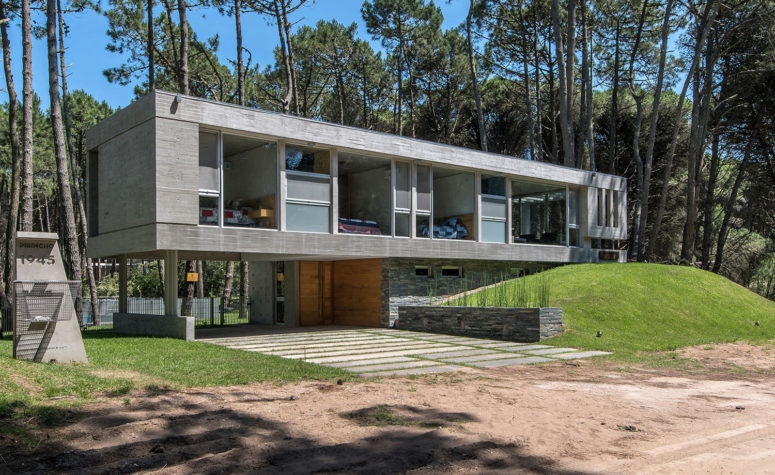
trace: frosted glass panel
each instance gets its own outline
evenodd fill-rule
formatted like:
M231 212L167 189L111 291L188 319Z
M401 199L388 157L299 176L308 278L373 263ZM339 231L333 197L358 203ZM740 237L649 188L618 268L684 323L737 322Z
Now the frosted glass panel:
M218 135L213 133L201 132L199 135L199 189L218 192L220 188L219 184L218 165Z
M498 221L488 221L482 220L482 241L488 242L506 243L506 223Z
M395 206L398 208L409 209L411 202L411 178L409 169L410 167L408 163L396 162L395 168L396 176L396 201Z
M417 210L430 211L431 209L431 186L430 167L424 166L417 166Z
M491 198L482 196L482 216L495 218L506 219L506 200L504 199Z
M327 177L319 177L303 175L298 175L287 173L287 199L308 200L326 202L330 202L330 179Z
M286 208L286 222L287 230L292 231L316 232L329 233L329 206L321 206L287 203Z

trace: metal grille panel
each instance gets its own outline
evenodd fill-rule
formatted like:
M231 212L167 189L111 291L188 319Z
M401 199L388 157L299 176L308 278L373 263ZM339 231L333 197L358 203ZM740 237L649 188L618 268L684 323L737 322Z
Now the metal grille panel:
M75 307L76 300L81 291L81 283L77 281L14 281L15 306L14 317L14 333L15 353L17 359L40 361L54 332L57 322L67 321L76 318Z

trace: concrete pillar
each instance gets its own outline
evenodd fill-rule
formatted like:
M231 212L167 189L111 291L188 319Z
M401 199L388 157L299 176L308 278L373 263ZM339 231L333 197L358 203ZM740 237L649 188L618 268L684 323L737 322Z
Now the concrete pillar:
M128 313L128 295L127 291L128 285L128 260L126 255L121 255L118 260L119 268L119 313L125 314Z
M177 273L178 254L176 250L164 251L165 270L164 289L164 311L165 315L178 316L178 310L177 306L178 296L178 271Z

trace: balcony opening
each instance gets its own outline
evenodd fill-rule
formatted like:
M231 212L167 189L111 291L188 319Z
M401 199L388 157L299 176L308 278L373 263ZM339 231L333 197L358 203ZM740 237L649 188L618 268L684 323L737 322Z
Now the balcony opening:
M566 189L556 185L516 180L512 181L512 225L513 243L525 243L566 245Z
M433 167L433 239L473 240L476 198L475 189L475 174L468 172L463 172L458 170Z

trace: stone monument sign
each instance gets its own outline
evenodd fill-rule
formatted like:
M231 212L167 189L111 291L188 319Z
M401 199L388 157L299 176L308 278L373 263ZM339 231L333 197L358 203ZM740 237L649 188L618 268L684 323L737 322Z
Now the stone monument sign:
M80 282L67 281L56 233L18 232L16 239L16 272L14 282L14 331L13 348L14 358L47 362L54 361L63 363L87 361L74 304L81 291Z

